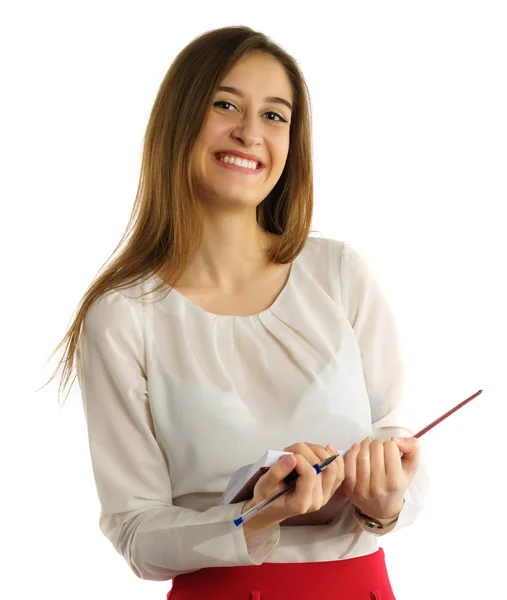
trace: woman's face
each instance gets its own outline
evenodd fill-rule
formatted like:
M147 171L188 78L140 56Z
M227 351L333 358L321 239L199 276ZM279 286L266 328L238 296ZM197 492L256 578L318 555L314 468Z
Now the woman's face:
M257 54L245 57L237 63L220 84L212 99L211 108L195 146L194 151L193 171L200 199L209 208L214 207L230 211L234 206L239 209L254 208L270 193L282 174L289 150L289 134L293 93L289 78L280 63L269 54ZM218 152L232 156L237 152L252 155L263 163L255 169L243 167L221 161ZM230 90L220 90L221 87L235 88L236 92Z

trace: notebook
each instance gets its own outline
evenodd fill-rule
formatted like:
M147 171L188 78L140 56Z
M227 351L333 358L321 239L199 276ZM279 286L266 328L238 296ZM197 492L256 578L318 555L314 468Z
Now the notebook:
M280 457L292 453L280 451L269 450L255 463L242 466L232 476L220 500L220 504L227 504L238 503L252 498L255 485L261 476L274 464L278 461ZM348 502L341 486L326 505L317 511L310 513L289 518L282 522L281 526L325 525L338 518L341 512ZM343 456L346 451L339 451Z

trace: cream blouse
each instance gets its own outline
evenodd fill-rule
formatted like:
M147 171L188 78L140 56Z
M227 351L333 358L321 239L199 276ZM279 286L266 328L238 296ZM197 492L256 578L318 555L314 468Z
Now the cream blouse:
M251 316L215 315L199 307L170 287L142 298L135 298L161 282L157 275L127 289L110 291L89 307L77 347L77 371L88 432L91 461L100 504L99 528L139 578L160 581L203 568L281 562L331 561L369 554L378 549L378 535L361 527L348 500L329 525L275 527L248 541L233 520L240 515L243 504L219 505L219 500L232 474L242 465L257 461L268 449L279 450L300 440L345 449L371 435L384 440L393 435L409 436L414 433L397 422L397 410L403 399L403 370L394 317L366 261L347 242L311 237L293 263L287 283L270 308ZM428 486L425 467L421 464L406 494L404 507L394 531L412 523L421 509Z

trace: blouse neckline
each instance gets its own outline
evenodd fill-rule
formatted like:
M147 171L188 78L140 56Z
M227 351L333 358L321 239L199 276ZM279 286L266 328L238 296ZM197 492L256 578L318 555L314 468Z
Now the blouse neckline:
M172 295L178 298L180 302L189 307L193 310L209 318L216 319L227 319L244 320L261 319L276 310L280 304L284 301L285 297L289 294L297 274L300 258L307 248L307 243L304 248L292 262L288 277L283 287L273 302L265 309L259 312L247 315L238 315L220 314L214 313L203 308L198 305L176 289L168 286L170 288L169 299ZM153 277L162 283L163 281L158 275L154 274Z

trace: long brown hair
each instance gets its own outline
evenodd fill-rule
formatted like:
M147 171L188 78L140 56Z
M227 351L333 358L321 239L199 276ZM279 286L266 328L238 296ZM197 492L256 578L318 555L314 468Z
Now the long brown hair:
M172 286L176 283L199 248L202 236L202 218L191 175L192 151L210 109L212 97L221 81L241 58L253 52L268 53L278 60L285 69L292 85L294 97L288 156L283 173L271 192L257 207L257 222L265 231L278 235L279 244L268 254L269 261L288 264L302 251L310 231L313 208L313 167L311 141L311 119L310 96L306 83L295 59L263 34L245 26L232 26L209 31L196 38L179 53L162 81L151 112L144 139L140 177L135 201L128 225L118 245L99 271L103 269L86 291L77 309L77 314L67 333L50 358L65 344L64 355L47 386L52 380L63 363L64 367L59 392L69 382L74 365L76 349L83 321L90 306L100 297L112 289L120 289L147 279L163 267L166 283ZM125 246L114 260L107 264L126 239ZM151 291L157 291L165 285L164 281Z

